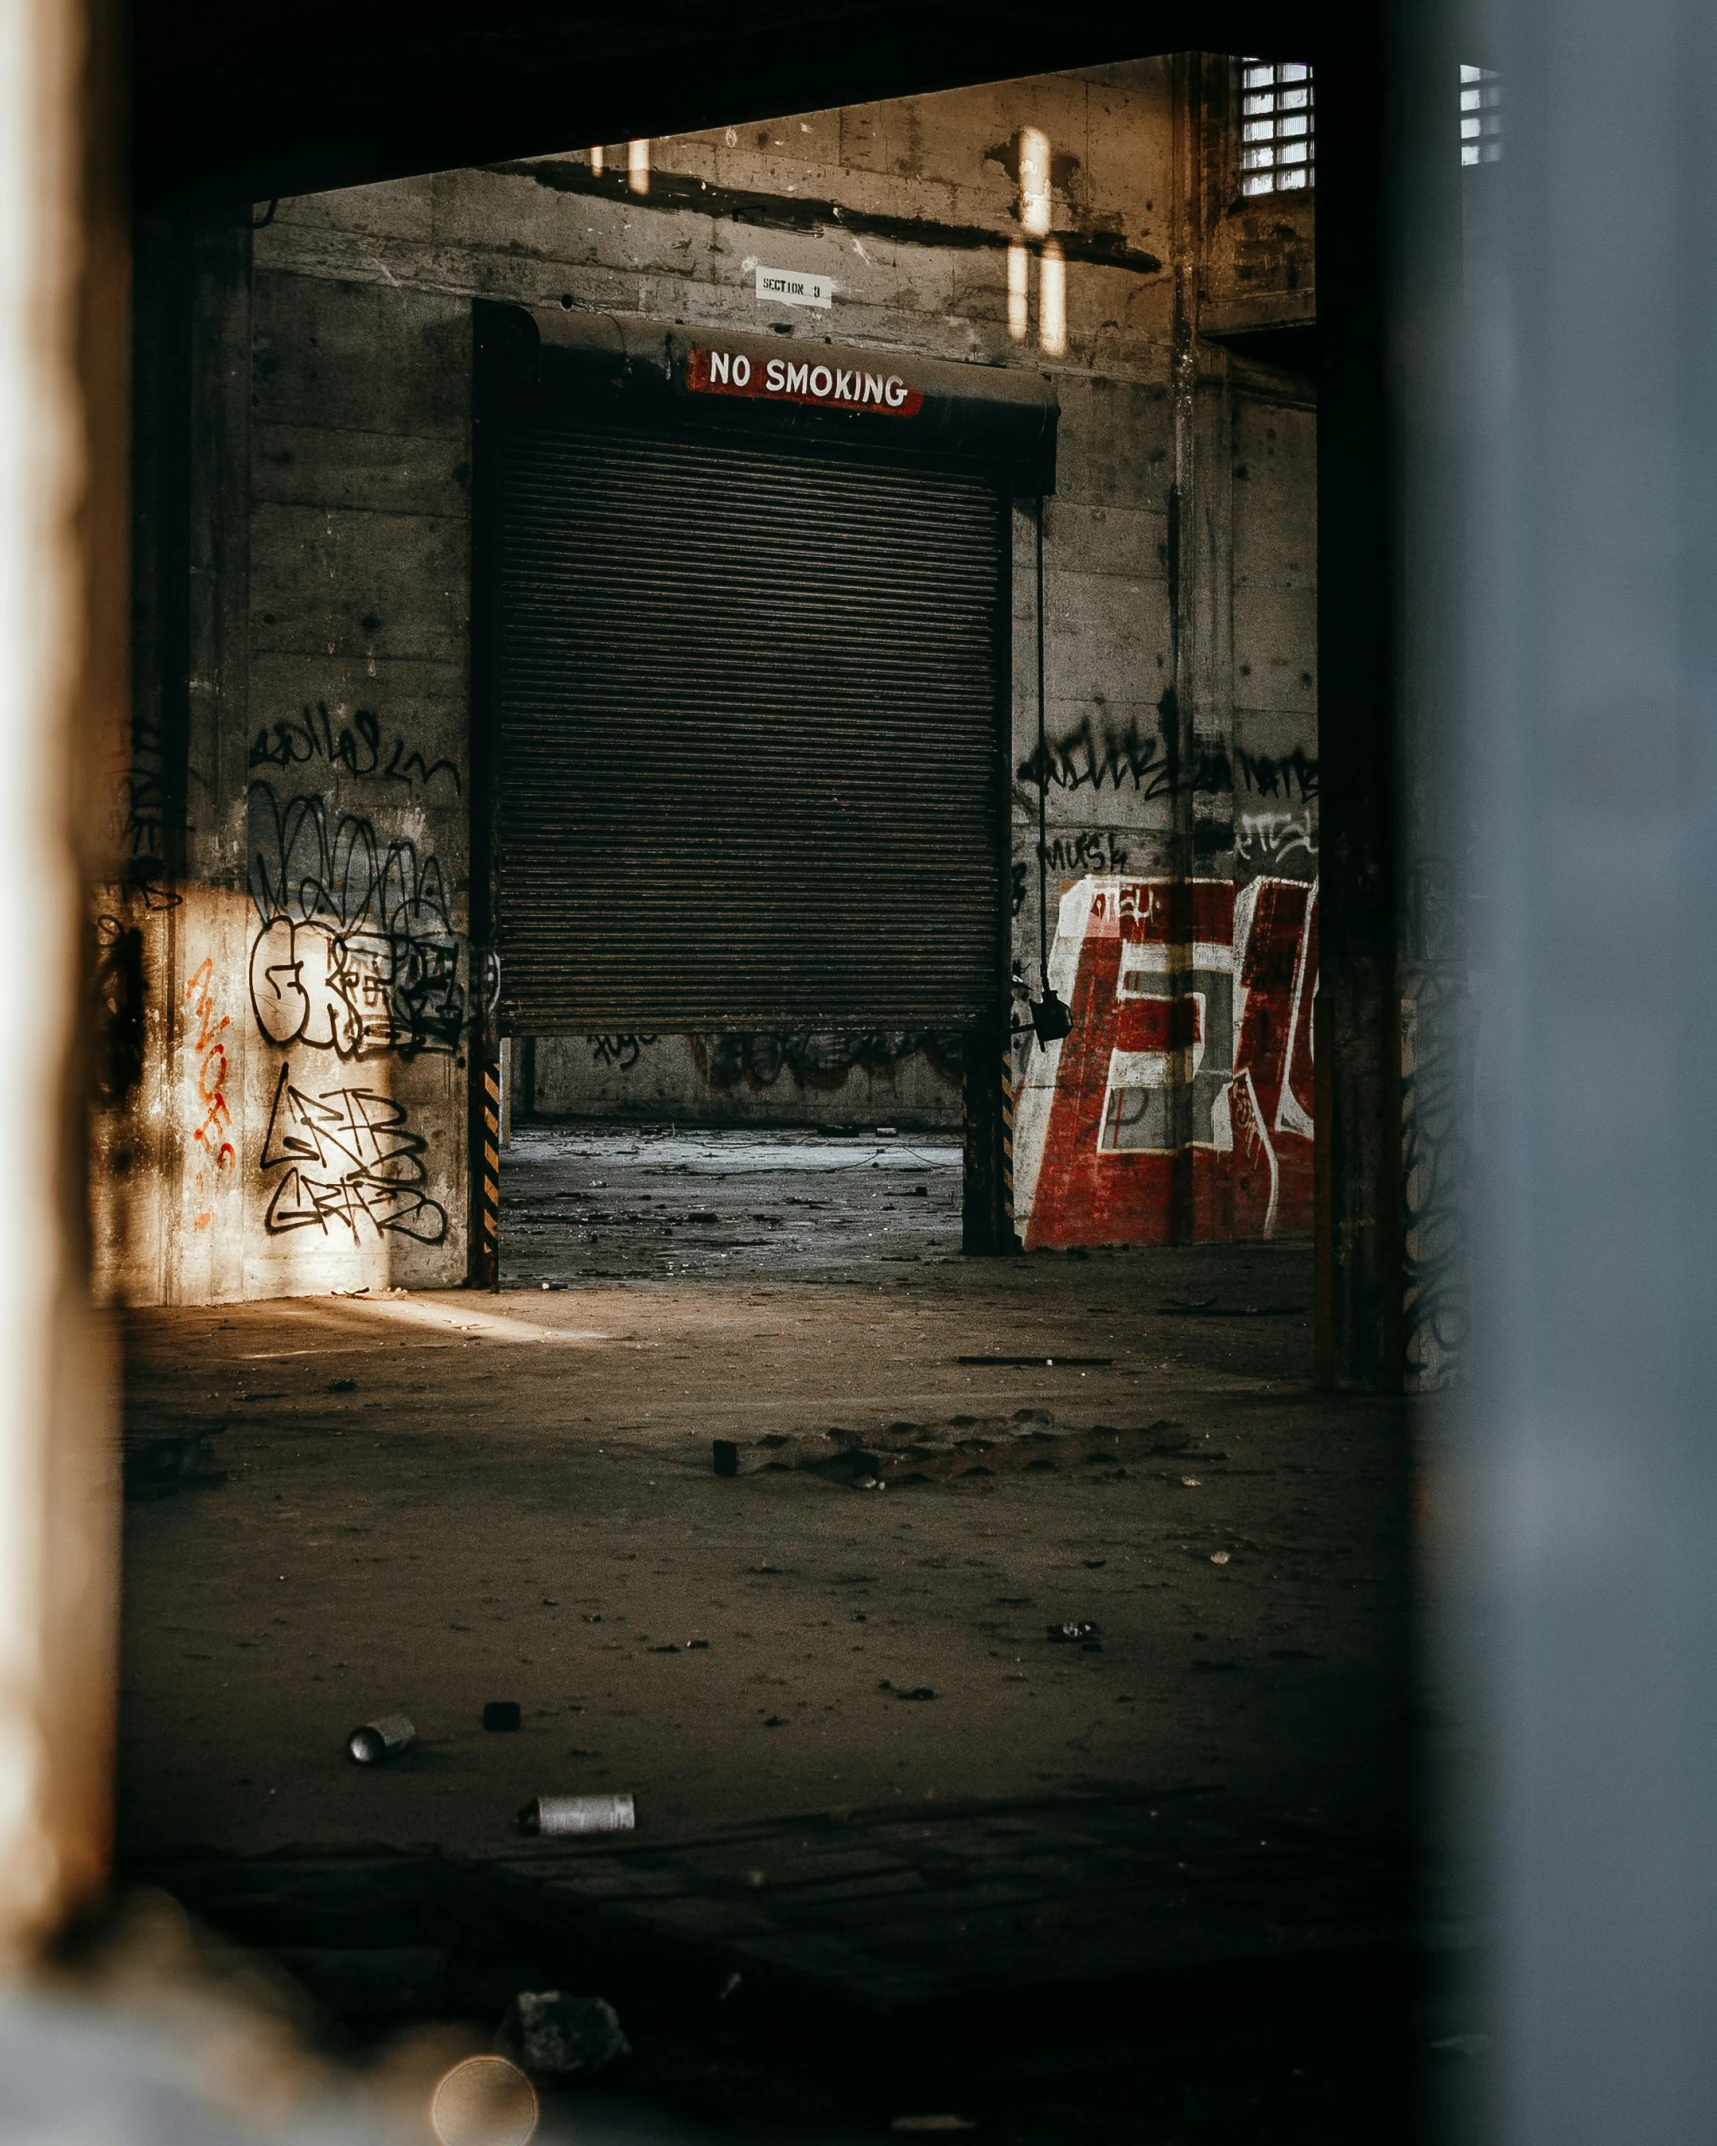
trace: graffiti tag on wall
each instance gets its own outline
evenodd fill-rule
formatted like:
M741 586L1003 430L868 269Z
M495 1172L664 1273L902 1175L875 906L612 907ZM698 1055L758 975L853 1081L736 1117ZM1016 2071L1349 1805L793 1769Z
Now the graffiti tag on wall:
M613 1067L623 1072L629 1072L639 1063L644 1051L655 1044L658 1039L654 1034L622 1033L593 1035L588 1038L593 1064Z
M410 1130L404 1105L365 1087L345 1086L312 1093L293 1084L285 1065L281 1066L259 1168L265 1173L277 1171L263 1223L271 1237L311 1228L326 1234L344 1228L358 1242L367 1223L378 1235L399 1234L429 1245L443 1242L447 1232L447 1211L427 1195L424 1138Z
M334 819L322 798L280 799L260 781L249 790L252 834L250 889L261 927L251 952L250 985L253 1010L261 1031L276 1045L300 1043L350 1061L458 1050L464 1023L465 995L458 979L460 947L441 866L404 837L382 844L370 820L348 815Z
M798 1087L829 1091L839 1090L856 1068L875 1076L887 1077L920 1052L943 1081L956 1085L962 1076L960 1039L917 1030L880 1031L719 1033L688 1038L697 1064L709 1086L719 1091L743 1085L754 1090L771 1089L786 1072Z
M355 709L351 722L336 726L325 701L305 707L297 718L279 720L260 729L249 750L249 767L272 765L283 769L317 760L355 776L373 776L409 786L415 783L427 787L439 774L448 778L456 794L462 792L462 780L454 762L444 757L428 762L419 750L408 750L404 736L395 735L390 746L385 745L380 718L373 710Z
M200 1150L194 1175L199 1199L209 1197L209 1178L219 1179L221 1172L236 1167L236 1149L227 1135L233 1123L225 1095L229 1059L223 1033L230 1027L230 1015L215 1015L214 962L206 957L187 980L185 991L197 1022L197 1033L190 1047L196 1071L193 1108L199 1120L192 1129L192 1143ZM193 1227L199 1231L209 1228L213 1212L204 1206L194 1218Z
M1313 1008L1317 976L1317 883L1264 877L1237 889L1231 881L1091 876L1064 894L1049 977L1073 1015L1071 1034L1046 1049L1034 1046L1015 1116L1015 1216L1028 1249L1254 1238L1311 1226L1313 1160Z

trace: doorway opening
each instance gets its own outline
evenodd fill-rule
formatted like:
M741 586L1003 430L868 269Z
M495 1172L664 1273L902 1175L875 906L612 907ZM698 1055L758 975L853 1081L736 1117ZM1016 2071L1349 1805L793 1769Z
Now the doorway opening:
M256 1036L233 1027L231 1094L263 1098L252 1178L196 1239L211 1271L297 1284L269 1302L196 1298L136 1315L134 1435L163 1437L188 1354L205 1372L212 1469L133 1512L124 1829L129 1862L191 1892L221 1860L418 1843L609 1975L643 2046L800 2037L849 2100L956 2093L1007 2136L1032 2017L1120 2031L1119 2103L1164 2059L1137 2019L1186 2021L1189 1988L1265 2022L1236 2071L1336 2137L1355 2021L1395 2005L1403 1923L1404 1457L1396 1406L1310 1393L1317 835L1312 231L1306 199L1247 190L1239 60L1185 55L516 162L274 206L250 254L252 758L235 812L268 870L214 922L250 964ZM634 1796L636 1837L558 1845L516 1830L538 1796ZM352 1722L400 1708L418 1725L413 1751L371 1774L338 1759ZM1211 2135L1248 2135L1224 2086ZM215 1860L174 1865L188 1822ZM1276 2020L1316 2043L1294 2064ZM1305 2026L1310 1991L1342 2036Z

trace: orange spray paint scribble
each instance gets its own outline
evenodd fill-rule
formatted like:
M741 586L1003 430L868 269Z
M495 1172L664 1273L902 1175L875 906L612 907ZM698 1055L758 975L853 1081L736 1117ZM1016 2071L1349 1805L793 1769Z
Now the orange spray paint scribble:
M191 1002L199 1026L195 1043L198 1105L204 1113L192 1136L206 1157L212 1157L215 1172L236 1167L236 1149L224 1136L232 1121L223 1091L229 1064L221 1034L230 1024L230 1016L215 1017L212 988L213 962L206 958L187 981L185 996ZM206 1211L195 1218L194 1228L206 1229L212 1217ZM201 1168L197 1175L198 1190L204 1190L206 1176Z

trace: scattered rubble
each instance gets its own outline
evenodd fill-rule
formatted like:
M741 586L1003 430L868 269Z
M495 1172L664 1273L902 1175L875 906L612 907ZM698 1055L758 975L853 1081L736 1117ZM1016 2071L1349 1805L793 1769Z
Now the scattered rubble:
M1053 1416L1048 1411L1024 1409L1009 1417L960 1415L935 1424L898 1421L873 1431L833 1427L805 1432L773 1432L750 1440L714 1439L712 1449L714 1474L727 1478L798 1469L858 1489L1091 1464L1123 1465L1128 1461L1185 1454L1190 1443L1171 1420L1159 1419L1139 1428L1119 1429L1105 1425L1057 1433Z
M1047 1627L1047 1638L1053 1644L1076 1645L1087 1651L1101 1651L1100 1629L1096 1623L1087 1620L1065 1622Z
M551 1991L518 1993L495 2036L496 2049L534 2077L559 2081L592 2078L633 2053L614 2007L602 1998Z
M153 1437L126 1445L123 1458L123 1494L127 1501L145 1501L169 1496L186 1487L217 1487L227 1482L227 1473L215 1467L212 1437L225 1427L219 1424L208 1431Z

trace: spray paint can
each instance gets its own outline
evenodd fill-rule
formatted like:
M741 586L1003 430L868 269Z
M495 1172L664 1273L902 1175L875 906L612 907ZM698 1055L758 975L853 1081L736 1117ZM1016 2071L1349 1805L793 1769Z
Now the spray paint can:
M362 1765L374 1765L396 1757L415 1741L415 1727L409 1717L402 1713L381 1718L356 1728L348 1735L346 1747L352 1760Z
M635 1806L632 1794L600 1794L596 1795L541 1795L522 1808L518 1815L519 1831L530 1836L570 1835L631 1830L635 1829Z

